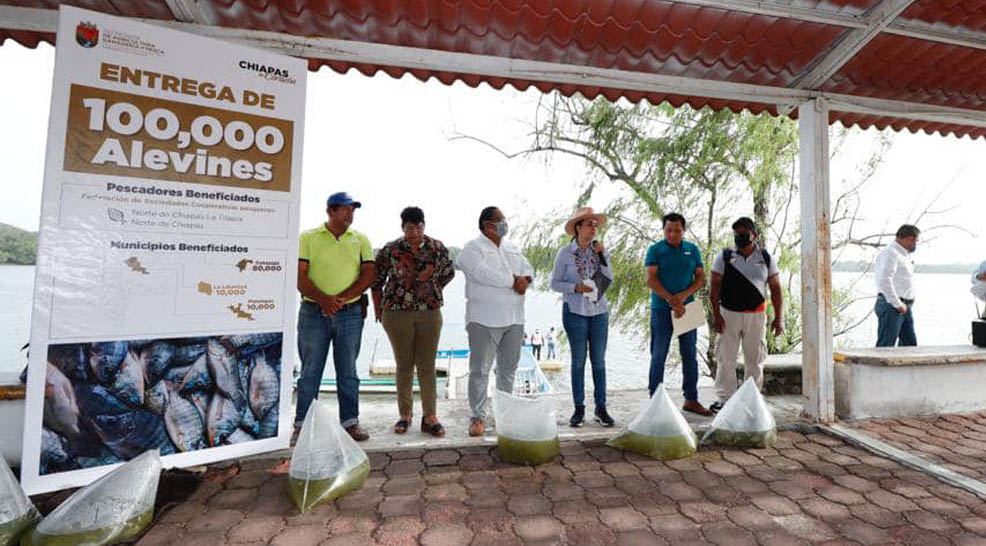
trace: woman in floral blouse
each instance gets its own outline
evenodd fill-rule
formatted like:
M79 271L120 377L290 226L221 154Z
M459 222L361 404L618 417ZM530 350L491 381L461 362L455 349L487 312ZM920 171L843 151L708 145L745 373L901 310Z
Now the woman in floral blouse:
M423 211L417 207L406 207L401 214L401 225L404 236L386 244L376 255L377 278L372 290L376 319L382 323L391 343L396 363L396 376L399 419L394 426L395 433L404 434L410 426L413 406L412 386L415 368L418 376L423 417L421 423L422 431L437 436L444 436L445 432L437 417L435 360L442 324L443 288L454 278L454 268L448 252L442 242L424 235L425 224Z

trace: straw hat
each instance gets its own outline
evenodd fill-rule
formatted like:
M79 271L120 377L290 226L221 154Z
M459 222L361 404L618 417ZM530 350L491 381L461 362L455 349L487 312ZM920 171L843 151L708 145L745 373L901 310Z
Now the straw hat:
M602 214L598 214L594 212L593 208L589 207L581 207L575 211L572 217L565 223L565 233L570 236L575 236L575 225L583 220L589 219L593 219L597 221L599 228L606 224L606 217Z

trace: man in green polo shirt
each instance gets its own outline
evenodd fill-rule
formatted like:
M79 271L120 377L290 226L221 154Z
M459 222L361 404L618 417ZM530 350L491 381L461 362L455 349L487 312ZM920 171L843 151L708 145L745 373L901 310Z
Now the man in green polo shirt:
M647 250L645 261L648 285L651 290L651 315L650 322L651 344L651 358L649 380L649 391L652 396L658 385L664 381L665 364L673 332L672 312L676 318L684 315L684 306L694 300L694 294L704 286L704 275L701 251L697 246L683 238L686 222L685 218L677 213L669 213L662 218L664 239L653 244ZM697 329L678 336L682 365L684 400L683 410L707 416L712 414L698 400L697 386L698 378L697 344Z
M333 359L336 375L340 420L346 431L357 441L368 440L369 434L359 425L358 391L360 382L356 370L356 360L359 353L365 313L365 302L362 296L375 279L374 253L366 236L350 228L355 210L362 205L345 192L331 194L327 201L328 222L301 233L299 243L298 286L302 299L298 322L298 347L302 363L301 373L297 383L296 428L300 427L311 403L317 397L330 345L333 345Z

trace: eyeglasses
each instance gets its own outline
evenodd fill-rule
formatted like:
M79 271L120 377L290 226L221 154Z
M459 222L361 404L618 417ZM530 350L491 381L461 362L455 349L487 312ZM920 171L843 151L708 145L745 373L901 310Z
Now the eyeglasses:
M598 228L600 224L596 221L586 220L588 221L583 221L578 224L581 226L591 227Z

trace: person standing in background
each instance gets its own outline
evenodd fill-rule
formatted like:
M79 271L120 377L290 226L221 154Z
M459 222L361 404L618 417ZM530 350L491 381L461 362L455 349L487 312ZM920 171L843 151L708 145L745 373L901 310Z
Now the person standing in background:
M878 294L874 309L878 322L878 332L877 347L916 346L917 342L912 311L915 300L915 290L913 282L914 266L912 255L916 250L920 231L915 225L904 224L897 230L895 240L885 247L877 257L875 267L875 281Z
M539 329L536 329L534 333L531 337L532 352L536 360L541 361L541 351L543 344L543 337L541 334Z
M547 343L547 360L553 360L557 358L556 352L557 336L555 332L555 328L551 327L547 335L546 341Z
M986 301L986 261L980 262L980 264L972 274L971 281L970 292L978 299L982 301ZM980 317L986 319L986 309L985 307Z

